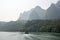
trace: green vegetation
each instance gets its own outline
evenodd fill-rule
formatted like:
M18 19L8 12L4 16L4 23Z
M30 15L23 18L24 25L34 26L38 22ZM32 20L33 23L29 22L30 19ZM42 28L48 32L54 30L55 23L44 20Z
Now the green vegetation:
M19 28L20 31L24 31L35 32L60 32L60 20L34 20L30 21L27 21L27 22L24 26Z

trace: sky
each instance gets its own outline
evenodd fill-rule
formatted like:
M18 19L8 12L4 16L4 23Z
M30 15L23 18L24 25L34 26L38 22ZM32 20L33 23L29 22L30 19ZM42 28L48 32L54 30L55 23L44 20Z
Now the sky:
M8 22L11 21L15 21L19 18L20 14L24 12L25 11L27 11L37 6L41 6L40 7L46 10L52 3L56 4L58 0L0 0L0 21L4 21Z

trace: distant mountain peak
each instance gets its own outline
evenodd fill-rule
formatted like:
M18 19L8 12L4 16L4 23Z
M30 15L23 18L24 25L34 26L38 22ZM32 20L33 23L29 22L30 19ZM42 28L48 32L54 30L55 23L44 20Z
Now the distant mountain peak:
M52 3L50 7L55 7L55 4Z
M47 10L55 8L54 9L56 8L55 4L52 3L51 5Z
M43 10L40 6L37 6L33 9L36 10Z
M55 4L51 4L51 6L47 9L46 18L49 19L60 19L60 12L59 8L57 8Z
M40 6L36 6L35 8L40 8Z
M46 11L39 6L35 6L37 7L33 8L30 10L26 12L23 12L19 18L18 20L38 20L43 18L42 14L43 16L44 12Z
M51 6L55 6L54 2L53 4L52 2Z
M60 9L60 1L58 1L56 5L56 7Z
M60 4L60 0L56 3L59 4Z

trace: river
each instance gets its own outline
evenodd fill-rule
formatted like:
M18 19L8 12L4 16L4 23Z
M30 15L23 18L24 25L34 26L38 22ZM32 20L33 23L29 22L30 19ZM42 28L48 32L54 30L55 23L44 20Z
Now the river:
M25 34L21 32L0 32L0 40L60 40L60 37L58 36L52 35L49 33L38 33L40 34L36 33Z

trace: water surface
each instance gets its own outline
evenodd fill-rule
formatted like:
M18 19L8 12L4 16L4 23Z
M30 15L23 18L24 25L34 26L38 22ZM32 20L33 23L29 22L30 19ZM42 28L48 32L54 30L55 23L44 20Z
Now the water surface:
M25 34L21 32L0 32L0 40L60 40L60 37L58 36L52 35L49 33L38 33L40 34L34 33L36 34L33 33L29 34Z

